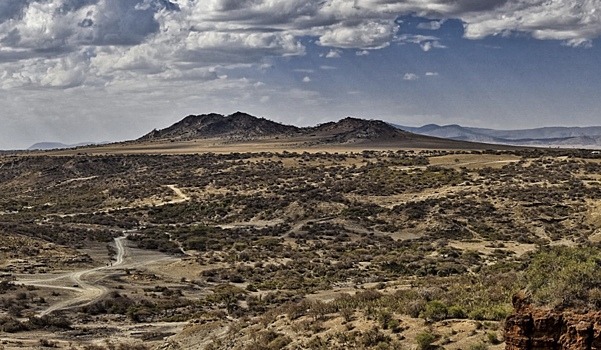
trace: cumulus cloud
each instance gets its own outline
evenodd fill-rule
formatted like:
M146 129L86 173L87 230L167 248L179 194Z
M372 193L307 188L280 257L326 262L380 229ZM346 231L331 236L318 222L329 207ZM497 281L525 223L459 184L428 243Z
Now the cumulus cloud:
M357 6L364 8L376 9L384 13L406 14L411 13L422 17L442 19L453 18L463 20L465 29L465 37L471 39L478 39L491 35L499 35L516 32L526 33L538 39L562 40L571 45L588 45L591 40L601 35L601 0L555 0L541 1L519 0L459 0L455 1L441 0L409 0L405 1L397 0L357 0Z
M508 32L523 32L530 33L534 38L543 39L563 40L570 45L579 45L588 44L594 38L598 37L601 33L601 2L597 0L576 1L572 0L553 0L533 3L523 0L516 0L512 1L505 1L493 10L473 13L464 15L465 21L465 37L473 39L478 39L486 36L502 34Z
M308 83L312 81L310 77L309 76L305 76L302 80L304 83Z
M341 53L340 50L333 50L335 49L331 50L324 56L327 58L339 58L341 57Z
M89 75L92 53L84 48L83 50L58 57L50 59L40 58L34 58L5 64L1 77L0 87L5 88L9 88L33 85L52 88L70 88L88 83L90 85L98 85L103 83L101 79Z
M446 19L460 19L464 24L464 36L469 39L480 39L487 36L523 33L542 40L561 40L565 46L590 47L593 40L601 35L601 0L554 0L542 1L518 0L193 0L1 0L0 5L0 72L3 88L30 85L68 88L80 85L102 84L121 79L145 79L149 74L161 79L183 79L190 76L203 80L215 78L215 69L246 64L260 67L271 57L306 55L305 38L312 38L313 42L330 50L326 57L336 57L342 49L353 49L359 55L386 47L395 41L419 45L425 51L446 47L439 37L408 34L398 35L398 16L412 15L428 19L418 24L418 29L438 30Z
M403 76L403 80L410 81L414 81L419 79L419 76L417 74L413 73L407 73Z
M389 21L366 21L358 23L343 23L331 27L321 35L318 43L323 46L346 48L376 49L388 46L396 31L396 23Z

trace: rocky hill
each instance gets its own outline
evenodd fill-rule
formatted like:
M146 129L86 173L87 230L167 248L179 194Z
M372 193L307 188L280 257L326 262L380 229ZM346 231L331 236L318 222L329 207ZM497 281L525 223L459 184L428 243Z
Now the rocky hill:
M310 135L327 137L331 140L329 141L347 143L360 142L366 140L379 140L381 141L398 139L409 136L411 133L397 129L389 124L379 120L366 120L348 117L336 122L330 122L318 125L318 126L302 130Z
M279 123L262 118L258 118L242 112L237 112L228 116L213 113L200 115L191 115L167 128L160 130L154 130L148 134L139 139L140 141L166 139L175 140L185 140L207 138L253 139L268 137L287 136L299 133L299 128L292 126Z
M400 130L383 121L377 120L370 120L348 117L336 122L329 122L313 127L298 127L279 123L263 118L258 118L242 112L238 112L228 116L216 114L191 115L167 128L160 130L154 130L137 141L167 140L185 140L219 138L229 140L251 140L271 138L303 137L311 139L316 143L359 143L371 141L387 142L416 137L420 139L425 137Z

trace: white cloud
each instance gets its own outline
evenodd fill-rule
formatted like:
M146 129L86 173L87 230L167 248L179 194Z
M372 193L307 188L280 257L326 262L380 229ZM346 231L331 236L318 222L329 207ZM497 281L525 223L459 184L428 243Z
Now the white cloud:
M410 81L414 81L419 79L419 76L414 73L407 73L403 76L403 80Z
M426 71L425 76L430 77L438 76L440 74L437 72L427 72Z
M332 49L325 55L325 58L340 58L341 56L341 52L340 50L336 50Z
M427 52L434 48L443 49L447 47L440 43L440 39L438 37L432 36L418 35L404 34L397 37L395 41L402 43L408 43L417 44L421 47L423 51Z
M343 48L352 48L373 49L382 48L388 46L396 31L397 27L395 23L391 21L385 21L365 21L358 23L347 24L343 23L333 26L326 30L320 37L318 43L323 46Z
M245 64L262 66L268 57L297 56L307 53L301 38L312 37L318 45L331 49L325 57L337 57L342 49L355 49L358 55L367 54L366 49L382 49L394 41L417 44L425 51L446 47L439 37L405 34L395 38L398 27L394 19L409 14L433 19L417 25L419 29L438 30L447 18L463 20L466 39L478 39L492 35L510 35L519 31L540 40L561 40L566 46L591 47L592 40L601 36L601 0L555 0L541 1L517 0L280 0L1 0L0 7L0 75L9 80L1 83L5 88L25 85L67 87L117 79L145 79L148 74L167 79L195 75L202 79L207 77L194 70Z
M103 80L95 75L90 65L91 53L84 49L80 51L50 59L38 58L34 58L3 64L2 79L0 83L0 87L4 89L33 85L52 88L70 88L81 85L100 85L105 84Z
M423 51L427 52L433 49L434 48L440 49L444 49L447 48L447 47L443 45L438 41L425 41L427 42L420 43L420 47L421 47Z
M439 20L441 21L432 21L419 23L417 26L418 29L433 30L439 30L444 22L444 20Z
M478 39L492 35L501 35L505 33L520 32L526 33L537 39L550 40L561 40L571 44L576 43L587 42L601 35L601 0L555 0L541 1L519 0L459 0L455 1L439 0L357 0L356 5L361 8L368 8L374 11L382 13L408 14L413 13L419 16L443 19L453 18L463 20L465 28L465 37L471 39Z
M310 77L309 76L305 76L302 80L304 83L308 83L312 81Z
M367 50L360 50L362 51L358 51L354 54L356 54L356 56L367 56L371 53Z
M295 69L292 71L300 73L306 73L310 74L315 72L315 70L313 69Z

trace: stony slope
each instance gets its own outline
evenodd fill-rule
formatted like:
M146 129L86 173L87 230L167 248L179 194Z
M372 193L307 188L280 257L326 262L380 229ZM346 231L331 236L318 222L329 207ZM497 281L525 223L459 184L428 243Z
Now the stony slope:
M140 141L163 139L178 140L185 140L203 138L220 138L247 139L293 135L299 133L299 128L292 126L279 123L262 118L258 118L242 112L238 112L228 116L213 113L200 115L191 115L167 128L160 130L155 130L139 139Z
M254 140L278 139L291 141L301 139L301 143L307 145L333 144L360 145L366 144L405 147L443 148L482 148L487 145L480 145L438 138L416 134L401 130L385 122L378 120L370 120L348 117L336 122L329 122L312 127L298 127L279 123L263 118L258 118L242 112L238 112L228 116L216 114L191 115L164 129L154 130L136 141L142 142L151 141L186 141L200 139L219 139L230 142Z
M345 143L346 142L355 142L363 140L391 140L404 137L408 137L411 133L399 130L384 122L379 120L366 120L348 117L336 122L330 122L318 125L318 126L302 130L311 135L329 137L333 141Z

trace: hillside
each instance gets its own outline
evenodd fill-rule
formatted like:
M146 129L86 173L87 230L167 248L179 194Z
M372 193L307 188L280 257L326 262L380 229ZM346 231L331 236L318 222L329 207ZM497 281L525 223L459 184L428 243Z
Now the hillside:
M213 113L200 115L191 115L165 129L153 131L139 139L140 141L165 139L174 140L182 140L216 138L222 138L243 140L276 137L287 137L302 136L327 138L330 142L356 142L361 140L392 139L409 133L401 131L382 121L376 120L365 120L357 118L348 117L336 122L329 122L313 127L298 127L279 123L263 118L258 118L242 112L238 112L228 116Z
M366 120L348 117L336 122L330 122L319 125L315 127L302 129L304 132L314 136L321 136L329 138L332 141L345 143L352 142L356 142L364 140L392 140L403 137L407 137L411 133L401 131L382 121L378 120Z
M421 135L401 130L381 120L368 120L350 117L309 127L300 127L278 123L264 118L256 117L242 112L238 112L228 116L213 113L200 115L191 115L176 123L164 129L153 131L136 140L136 144L144 144L147 149L156 148L159 143L170 142L169 150L177 149L177 144L194 141L198 142L205 140L211 143L211 148L215 149L224 144L231 145L246 143L250 142L267 145L275 149L282 148L317 147L321 146L376 147L448 149L488 149L492 145L478 144Z
M282 124L262 118L258 118L242 112L238 112L228 116L213 113L200 115L191 115L167 128L160 130L154 130L148 134L139 139L141 141L163 139L178 140L184 140L208 138L255 139L253 138L272 137L295 134L299 132L299 128L292 126Z

